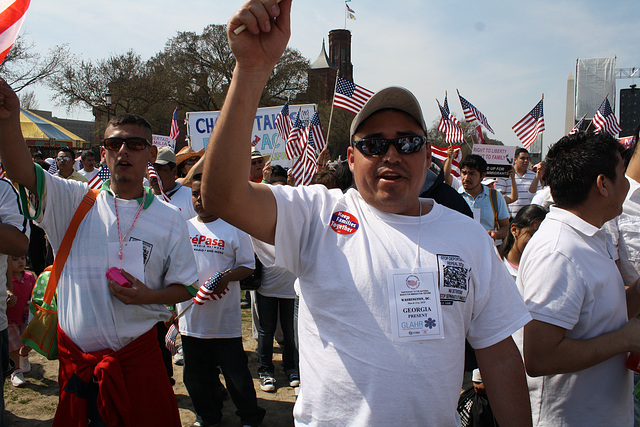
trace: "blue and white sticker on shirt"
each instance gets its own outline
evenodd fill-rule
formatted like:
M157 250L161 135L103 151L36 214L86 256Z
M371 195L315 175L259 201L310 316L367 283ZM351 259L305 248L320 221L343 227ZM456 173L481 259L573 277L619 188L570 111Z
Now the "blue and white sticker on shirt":
M444 332L437 276L437 268L418 268L416 269L388 269L387 274L388 278L389 302L393 340L399 342L420 341L444 338Z
M337 211L332 214L330 223L330 227L337 233L346 235L355 233L359 227L359 223L357 218L353 215L348 212L342 211Z

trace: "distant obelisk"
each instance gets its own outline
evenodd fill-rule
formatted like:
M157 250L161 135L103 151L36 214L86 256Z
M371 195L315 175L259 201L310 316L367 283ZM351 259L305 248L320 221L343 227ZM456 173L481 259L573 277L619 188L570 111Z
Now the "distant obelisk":
M575 77L571 71L567 80L566 110L565 117L565 136L572 130L576 123L575 116Z

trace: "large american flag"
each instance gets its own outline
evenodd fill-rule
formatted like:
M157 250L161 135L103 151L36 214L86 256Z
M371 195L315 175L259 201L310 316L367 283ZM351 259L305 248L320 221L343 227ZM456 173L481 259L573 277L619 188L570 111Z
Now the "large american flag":
M305 127L300 117L300 113L297 113L296 119L293 123L293 126L289 134L285 147L285 152L288 159L293 159L298 157L302 155L306 138L308 131Z
M596 132L600 132L604 131L612 135L616 135L622 131L613 112L607 97L605 98L595 115L593 119L594 128Z
M289 104L287 101L277 116L274 122L277 129L280 137L283 141L287 141L288 138L291 131L292 123L289 113Z
M451 174L459 178L460 174L460 170L459 166L462 159L462 153L460 145L453 145L452 147L454 150L454 157L452 160ZM432 157L436 158L444 163L448 157L447 151L448 147L438 147L431 144Z
M357 85L350 81L338 76L337 79L336 90L333 103L334 106L351 112L357 114L363 107L369 98L375 93L358 85Z
M99 189L102 185L104 181L110 179L110 171L106 166L102 166L98 171L98 173L90 180L88 184L90 189Z
M310 134L314 135L313 136L313 140L315 143L315 147L317 151L322 151L326 145L326 141L318 113L319 112L315 111L309 124Z
M445 142L450 144L464 141L464 133L458 124L458 120L451 114L448 107L447 98L445 97L444 107L440 105L439 101L436 100L442 116L437 129L445 133Z
M292 174L295 180L295 185L309 185L317 170L317 158L315 153L316 151L313 134L308 132L308 136L303 154L294 164L292 168Z
M193 302L198 305L202 305L209 300L214 300L221 299L223 295L225 295L228 288L226 288L221 292L213 294L213 292L221 279L231 270L224 270L226 271L216 273L208 279L205 282L199 289L195 297L192 298Z
M148 163L148 171L149 181L150 181L155 178L157 180L161 195L164 201L168 202L170 201L170 197L166 194L163 188L162 181L158 175L156 170L152 163Z
M30 0L0 0L0 64L4 59L13 45L17 37L22 24L25 18L28 8L30 4Z
M486 117L475 107L458 93L459 99L467 122L471 122L474 120L478 120L488 130L493 134L495 133L488 123Z
M581 131L582 126L585 120L586 115L582 117L582 118L574 127L568 134L568 135L572 135L577 133Z
M179 129L178 121L177 108L175 108L173 113L172 118L169 138L175 141L176 141L178 137L180 132Z
M543 112L543 99L541 99L537 105L526 115L512 127L517 136L523 144L524 148L528 148L536 139L539 133L545 130L545 126Z

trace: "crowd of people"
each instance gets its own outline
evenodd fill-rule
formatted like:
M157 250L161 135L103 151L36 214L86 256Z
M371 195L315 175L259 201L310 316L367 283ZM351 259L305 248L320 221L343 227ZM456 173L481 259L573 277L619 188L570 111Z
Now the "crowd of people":
M634 425L633 373L625 364L629 352L640 353L640 254L638 192L640 177L640 154L626 151L611 135L582 132L559 139L533 171L526 149L517 149L511 177L486 182L487 162L480 156L466 155L457 185L450 164L432 159L421 105L409 90L392 86L373 94L351 123L346 161L330 163L324 150L311 186L293 186L286 170L249 145L253 120L266 82L289 40L291 0L250 0L228 21L228 39L237 62L227 96L205 153L153 147L151 125L142 117L127 113L109 120L100 149L100 160L111 172L78 229L57 287L60 398L53 425L181 426L174 390L171 344L179 331L185 384L197 415L195 426L219 425L226 393L232 398L241 425L259 426L265 417L252 382L255 374L263 391L275 392L274 338L283 348L282 368L290 387L300 387L293 413L296 425L327 426L460 425L459 403L464 372L476 369L472 380L485 396L496 422L503 426L552 425ZM0 301L0 365L14 386L22 386L29 368L28 349L19 339L26 322L26 306L36 276L24 269L29 243L27 218L43 230L55 254L96 170L97 156L89 151L81 155L82 171L73 169L75 153L60 149L53 174L28 149L20 131L18 96L0 79L0 157L8 179L0 180ZM248 280L256 332L258 371L251 373L242 342L241 283ZM114 281L104 274L115 266L125 279ZM148 165L153 165L158 177L148 177Z

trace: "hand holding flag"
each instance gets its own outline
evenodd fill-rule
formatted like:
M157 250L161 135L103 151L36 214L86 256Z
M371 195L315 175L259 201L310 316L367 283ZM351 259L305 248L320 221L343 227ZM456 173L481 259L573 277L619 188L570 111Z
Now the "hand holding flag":
M226 293L229 281L230 280L223 280L226 274L231 271L228 269L223 272L217 272L206 281L199 289L195 297L192 299L195 304L202 305L208 300L217 300L222 298Z

